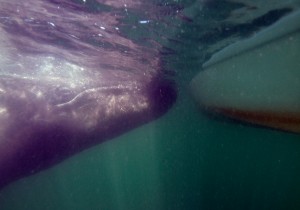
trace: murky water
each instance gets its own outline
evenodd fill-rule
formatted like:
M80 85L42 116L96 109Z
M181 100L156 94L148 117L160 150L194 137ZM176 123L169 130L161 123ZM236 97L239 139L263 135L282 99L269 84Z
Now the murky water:
M208 209L300 209L300 139L299 135L211 118L199 111L191 97L188 86L191 79L201 68L202 63L215 51L272 23L286 14L299 3L292 3L293 7L279 2L271 6L259 5L257 10L249 7L247 11L242 3L206 1L164 2L157 3L147 11L130 9L131 2L127 2L128 8L121 4L120 9L125 15L118 28L132 40L141 45L153 45L153 40L158 42L161 46L155 43L165 69L178 85L178 99L169 112L159 119L135 129L116 138L84 151L51 168L29 177L14 182L0 192L0 210L70 209L74 210L93 209ZM113 7L94 7L91 0L85 2L91 2L87 8L95 13L100 10L120 11ZM79 1L71 1L75 4L82 5ZM253 15L240 15L248 12ZM238 11L233 16L232 11ZM270 14L271 10L276 11ZM259 19L263 14L264 18Z

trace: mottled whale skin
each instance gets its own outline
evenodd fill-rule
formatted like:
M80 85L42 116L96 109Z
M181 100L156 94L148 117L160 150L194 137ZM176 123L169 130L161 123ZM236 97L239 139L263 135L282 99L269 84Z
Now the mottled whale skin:
M73 1L58 1L50 0L38 1L30 0L22 2L14 0L4 0L0 7L0 157L0 188L20 178L31 175L50 167L83 150L106 140L110 139L159 117L167 111L176 100L176 92L173 82L167 79L163 73L157 50L140 46L122 36L117 28L118 20L124 10L122 1L94 1L95 6ZM120 14L107 11L88 12L90 7L97 8L105 8L106 4L120 10ZM128 1L127 8L136 7L133 2Z

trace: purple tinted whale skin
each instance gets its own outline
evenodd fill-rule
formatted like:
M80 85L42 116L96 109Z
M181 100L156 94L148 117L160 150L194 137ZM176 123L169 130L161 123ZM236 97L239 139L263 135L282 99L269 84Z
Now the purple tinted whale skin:
M4 0L0 7L0 157L0 189L10 183L23 177L29 176L52 166L85 149L117 136L134 128L157 118L166 112L176 100L176 89L172 81L165 79L157 50L140 46L122 36L116 26L121 15L109 11L97 12L87 12L87 5L73 1L56 1L52 0L44 1L29 0L25 2L14 0ZM118 9L123 5L122 1L101 1ZM135 7L134 3L127 1L127 8Z

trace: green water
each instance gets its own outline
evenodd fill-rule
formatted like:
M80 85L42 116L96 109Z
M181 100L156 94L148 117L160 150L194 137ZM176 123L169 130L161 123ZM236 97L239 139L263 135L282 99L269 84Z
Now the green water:
M197 109L188 92L188 83L198 70L203 60L199 59L198 46L193 42L192 35L197 39L198 34L190 30L184 44L185 49L181 49L183 53L174 59L185 61L176 63L179 92L178 100L173 108L161 118L153 122L138 128L119 137L87 150L50 169L43 171L36 175L17 181L0 191L0 210L149 210L192 210L196 209L205 210L264 210L275 209L300 210L300 135L293 134L210 119ZM191 39L191 43L186 42Z
M14 183L1 191L0 196L0 210L7 210L77 210L88 209L92 210L107 209L111 210L144 209L214 209L300 209L300 136L281 132L212 120L201 114L196 108L187 92L187 88L182 85L177 103L170 112L160 119L137 129L118 138L97 146L77 155L50 169L33 176Z

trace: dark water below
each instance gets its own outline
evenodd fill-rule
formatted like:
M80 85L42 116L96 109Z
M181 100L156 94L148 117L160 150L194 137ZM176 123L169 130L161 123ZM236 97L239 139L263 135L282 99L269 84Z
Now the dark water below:
M222 9L203 10L210 25L204 28L203 16L197 15L197 9L189 8L188 12L195 12L194 22L176 19L171 31L166 32L177 43L171 41L166 44L168 49L173 49L175 53L166 53L166 65L175 69L179 93L178 100L175 105L168 113L158 120L138 128L115 139L94 147L79 154L50 169L33 176L20 180L3 189L0 193L0 210L58 210L62 209L66 210L133 209L171 209L213 209L300 209L300 139L299 135L212 119L201 113L197 108L190 96L188 89L189 80L200 70L201 65L206 57L219 46L223 46L242 36L246 36L261 27L256 23L251 25L237 24L227 32L214 33L215 37L210 36L209 40L200 40L198 34L204 39L215 26L211 24L227 16L230 10L240 5L236 4L223 3ZM268 20L260 24L269 25L268 21L276 21L274 15L270 15ZM156 30L162 33L166 25L162 24ZM132 40L140 36L132 34ZM142 28L139 32L148 31ZM283 9L282 16L287 9ZM186 1L186 5L192 4Z

